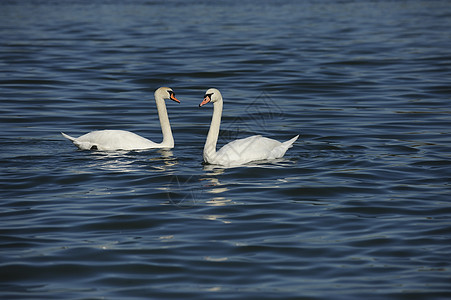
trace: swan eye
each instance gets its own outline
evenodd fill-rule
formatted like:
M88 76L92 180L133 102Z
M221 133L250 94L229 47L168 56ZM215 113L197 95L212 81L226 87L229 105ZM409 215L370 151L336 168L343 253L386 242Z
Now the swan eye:
M211 96L214 94L212 93L208 94L205 94L204 97L205 99L207 97L211 99Z

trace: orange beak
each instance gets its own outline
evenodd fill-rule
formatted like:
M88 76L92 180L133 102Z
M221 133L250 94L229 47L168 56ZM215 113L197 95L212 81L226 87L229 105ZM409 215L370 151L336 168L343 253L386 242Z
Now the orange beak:
M172 93L171 92L170 99L178 103L180 103L180 101L175 97L176 96Z
M201 107L206 104L210 102L211 100L210 96L208 95L206 95L202 102L199 104L199 107Z

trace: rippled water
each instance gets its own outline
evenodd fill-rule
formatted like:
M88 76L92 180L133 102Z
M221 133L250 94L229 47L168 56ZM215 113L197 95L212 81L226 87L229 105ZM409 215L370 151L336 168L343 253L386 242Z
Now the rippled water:
M1 185L0 234L0 295L5 299L378 299L442 299L451 296L451 207L450 202L451 150L451 5L444 1L43 1L1 1L0 6L0 146ZM283 141L300 133L301 137L282 159L226 169L202 164L202 152L213 106L197 107L208 87L221 89L225 103L219 144L256 133ZM182 103L167 103L176 145L175 149L122 152L79 151L59 134L61 130L76 137L95 129L126 129L160 142L161 134L152 91L163 85L172 87Z

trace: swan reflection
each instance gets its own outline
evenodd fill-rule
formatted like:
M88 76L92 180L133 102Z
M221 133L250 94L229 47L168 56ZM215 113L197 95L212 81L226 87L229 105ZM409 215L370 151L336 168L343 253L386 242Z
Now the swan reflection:
M224 193L228 192L229 188L220 182L220 177L224 174L225 168L211 168L205 165L204 169L205 173L195 174L175 174L170 177L166 185L160 187L159 189L166 192L169 201L164 204L173 204L178 207L185 208L204 204L212 206L223 206L232 203L231 199L224 197Z
M174 166L178 165L178 159L174 158L172 150L162 149L155 151L160 154L160 157L155 157L148 159L152 163L151 167L156 170L161 171L167 171L172 170Z
M173 169L178 163L171 150L161 149L156 150L158 151L150 152L152 150L131 151L104 151L100 152L100 151L92 153L94 158L91 164L88 166L108 171L128 173L131 172L137 172L142 171L144 165L149 165L152 169L165 172ZM147 159L149 153L158 154L153 157ZM144 160L139 160L140 157L147 158Z

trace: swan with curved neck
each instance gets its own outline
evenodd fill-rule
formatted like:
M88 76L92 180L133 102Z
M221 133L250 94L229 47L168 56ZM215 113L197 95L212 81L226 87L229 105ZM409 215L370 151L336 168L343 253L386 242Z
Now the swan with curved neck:
M155 91L154 95L157 108L163 136L163 141L160 143L156 143L129 131L119 130L105 130L93 131L79 137L75 138L63 133L61 133L64 137L70 140L81 150L98 150L102 151L121 150L138 150L154 148L174 148L174 141L172 133L166 108L165 99L170 99L176 102L180 103L172 89L167 87L160 87Z
M206 91L203 101L198 105L200 107L210 102L213 102L213 114L209 131L207 137L203 152L203 158L206 163L228 166L235 166L244 164L253 161L271 159L281 158L297 139L298 135L287 141L283 142L257 135L235 140L225 145L218 151L216 150L221 120L223 105L223 99L221 94L218 89L211 88Z

